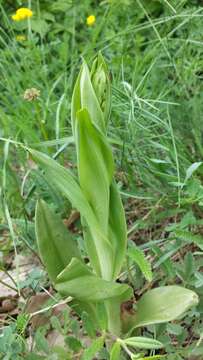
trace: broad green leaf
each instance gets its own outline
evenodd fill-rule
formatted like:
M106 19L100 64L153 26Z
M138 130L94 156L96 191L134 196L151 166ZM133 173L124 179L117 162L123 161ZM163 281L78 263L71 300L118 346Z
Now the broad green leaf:
M113 162L112 153L106 140L103 135L92 123L86 110L82 110L77 114L78 118L78 126L76 132L78 136L78 140L76 142L78 150L78 164L80 183L83 190L97 217L103 232L107 235L107 232L113 248L113 259L111 261L114 268L112 277L116 278L120 270L124 260L127 240L125 216L122 203L116 185L112 180L113 172ZM85 239L87 244L88 252L92 253L91 244L91 234L86 230Z
M116 360L120 359L120 356L121 346L119 342L115 342L112 347L110 353L110 360Z
M102 274L102 277L109 280L112 278L112 247L110 243L103 233L100 227L91 207L85 197L76 179L71 172L46 155L38 151L29 148L29 151L35 160L43 167L46 176L49 181L60 190L63 195L67 197L74 207L79 211L89 227L91 234L90 240L92 241L93 254L89 253L91 262L94 269L98 275ZM90 252L91 250L91 246L89 246Z
M198 304L198 296L192 291L179 286L167 286L163 287L160 287L149 291L143 295L137 304L136 319L134 325L135 328L152 324L161 323L171 321L179 317L185 313L189 308Z
M103 348L104 344L104 338L102 337L100 337L98 338L92 342L92 343L84 352L81 358L81 360L93 360L93 359L98 352Z
M144 337L131 337L124 340L122 341L127 345L128 345L132 347L144 349L152 349L150 350L156 349L154 350L158 349L163 348L163 344L157 340Z
M50 279L54 282L58 274L63 270L73 257L80 257L76 242L68 231L58 215L53 212L43 200L39 200L36 207L36 217L35 221L37 242L41 259L46 267Z
M107 235L109 206L109 188L113 177L114 167L112 152L105 136L94 126L87 110L83 109L76 113L76 140L77 156L79 179L81 187L99 222L103 232Z
M144 253L138 247L134 246L128 249L128 254L131 259L138 265L141 271L145 277L148 281L152 281L152 274L151 265L145 257Z
M92 274L91 268L81 261L75 258L73 258L66 268L57 276L57 283L66 281L70 281L78 277L89 275L93 275Z
M76 304L76 311L80 313L84 309L99 326L101 329L106 328L107 319L106 318L106 314L99 319L98 303L95 308L89 308L92 302L99 303L97 302L105 302L105 307L102 311L108 314L108 328L111 333L119 336L121 327L121 313L120 308L122 303L132 297L132 290L128 285L120 284L115 282L103 280L102 278L98 277L92 273L89 267L77 259L72 259L71 263L66 268L57 278L56 288L62 295L71 296L75 299L77 299Z
M132 289L127 285L105 280L93 274L88 266L84 264L79 260L75 258L73 258L66 268L58 275L56 282L56 289L63 295L72 297L85 302L97 302L102 301L116 297L123 297L128 300L132 294Z
M126 254L127 238L127 233L125 215L122 203L118 189L114 179L110 187L109 215L109 219L108 236L111 242L113 248L114 260L114 269L113 274L115 279L117 277L120 271Z
M96 225L96 219L89 204L88 203L78 183L76 178L70 171L70 170L65 168L59 164L54 160L47 155L41 152L29 148L29 151L33 157L43 168L45 172L51 180L52 184L56 185L59 190L67 197L74 207L80 211L81 215L85 218L89 225Z
M110 113L111 101L111 91L109 75L107 66L101 53L99 53L97 57L93 63L91 70L91 81L101 109L104 115L105 126L106 125L107 126Z

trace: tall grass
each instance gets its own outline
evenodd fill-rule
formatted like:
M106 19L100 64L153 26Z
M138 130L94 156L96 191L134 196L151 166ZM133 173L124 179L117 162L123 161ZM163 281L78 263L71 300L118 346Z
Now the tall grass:
M102 51L108 60L112 72L113 100L110 134L115 141L115 154L122 173L120 185L125 197L130 196L145 198L147 208L153 206L160 200L168 206L179 206L184 193L181 188L188 167L194 162L201 160L202 152L201 116L202 100L201 88L202 76L201 72L202 62L201 34L202 8L194 5L189 5L186 1L169 3L164 1L162 3L139 1L135 2L128 1L92 3L88 1L79 4L58 2L54 5L49 2L32 4L36 15L31 22L31 32L28 27L14 24L9 17L19 4L6 5L1 3L1 12L2 26L0 39L1 45L0 119L1 123L1 136L25 143L32 146L41 146L50 154L54 154L64 142L64 138L70 135L70 99L74 80L80 64L79 55L91 60L96 51ZM13 179L16 167L23 166L24 173L28 168L25 156L19 153L16 157L11 153L11 162L15 163L14 170L10 167L8 171ZM34 87L40 91L40 98L33 102L28 102L23 99L24 90ZM96 13L96 25L89 29L85 22L85 16L91 13ZM71 149L59 157L63 160L74 161ZM11 179L11 196L20 185L21 178L16 183ZM19 43L15 36L20 33L26 34L27 40ZM65 17L62 12L64 5L67 11ZM14 200L13 211L16 212Z

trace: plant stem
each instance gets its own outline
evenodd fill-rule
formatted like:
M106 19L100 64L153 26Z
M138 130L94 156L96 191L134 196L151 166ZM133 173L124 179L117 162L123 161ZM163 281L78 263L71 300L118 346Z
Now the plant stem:
M107 300L105 303L108 319L108 331L112 334L116 336L120 336L121 331L121 327L120 308L120 304L119 300L113 299L115 300Z

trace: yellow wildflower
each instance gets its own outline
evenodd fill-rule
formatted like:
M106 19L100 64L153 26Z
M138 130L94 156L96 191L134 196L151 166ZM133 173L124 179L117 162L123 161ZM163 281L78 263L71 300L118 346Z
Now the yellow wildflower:
M96 20L96 17L93 15L91 15L87 17L86 22L88 26L93 26Z
M32 17L33 13L32 10L31 10L28 8L19 8L13 16L12 14L12 19L15 21L19 21Z
M17 41L22 42L20 41L25 41L26 40L26 36L24 35L17 35L16 38Z
M16 14L15 14L11 16L12 18L12 20L16 21L20 21L20 19L18 15Z

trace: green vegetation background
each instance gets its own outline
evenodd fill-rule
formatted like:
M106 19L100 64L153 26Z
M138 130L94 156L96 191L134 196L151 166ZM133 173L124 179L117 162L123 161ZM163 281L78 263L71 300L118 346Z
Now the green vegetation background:
M173 324L157 330L160 339L166 343L173 359L188 359L191 354L202 357L203 348L195 346L203 331L201 323L202 311L203 278L202 274L203 226L202 212L203 204L202 168L203 144L203 2L179 0L110 0L102 1L37 0L28 2L14 1L0 1L0 137L23 143L57 157L60 162L74 168L75 164L70 122L70 104L73 85L83 57L90 63L98 51L102 51L111 72L112 88L112 110L108 136L112 139L117 165L117 177L123 197L128 221L130 241L134 241L144 250L152 262L156 282L163 284L179 283L196 291L200 296L200 304L196 312L192 311L186 325ZM69 217L70 207L46 181L21 149L17 146L1 141L0 148L1 203L0 214L1 239L0 248L2 268L6 267L3 259L13 248L13 241L16 242L18 252L31 250L36 251L33 223L35 203L39 193L65 218ZM11 16L19 6L31 6L34 14L28 23L12 21ZM38 100L28 102L23 97L25 89L35 88L41 92ZM139 291L144 281L137 270L134 287ZM92 13L97 19L92 27L87 26L86 19ZM12 228L15 232L5 238L4 234ZM26 40L16 40L18 35L24 35ZM8 218L14 226L9 225Z

